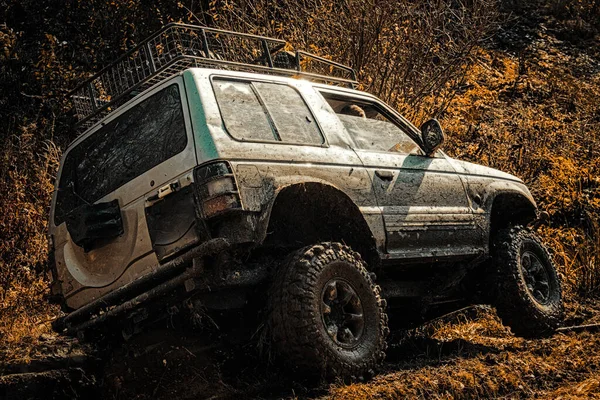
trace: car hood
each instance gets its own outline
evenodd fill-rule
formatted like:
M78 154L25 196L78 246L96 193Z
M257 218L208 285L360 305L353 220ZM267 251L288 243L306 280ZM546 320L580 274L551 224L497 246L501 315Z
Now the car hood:
M521 179L515 176L499 170L484 166L468 162L456 160L453 160L455 164L459 171L461 170L466 174L508 180L523 183Z

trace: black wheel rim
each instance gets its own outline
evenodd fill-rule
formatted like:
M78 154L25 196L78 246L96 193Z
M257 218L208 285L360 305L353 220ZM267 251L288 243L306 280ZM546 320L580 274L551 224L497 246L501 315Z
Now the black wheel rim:
M535 300L541 304L545 304L548 303L550 296L550 282L548 273L544 265L535 253L527 250L522 252L521 257L521 264L526 285L530 294Z
M337 344L344 347L352 347L357 344L364 331L364 317L362 304L358 295L352 286L344 280L335 278L328 281L323 290L321 298L321 314L325 329L330 338Z

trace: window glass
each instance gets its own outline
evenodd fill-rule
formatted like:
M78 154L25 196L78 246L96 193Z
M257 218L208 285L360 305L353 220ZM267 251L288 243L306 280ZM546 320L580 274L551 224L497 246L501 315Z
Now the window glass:
M140 103L105 125L70 151L65 160L59 184L55 214L55 221L57 225L63 222L66 214L79 205L94 202L154 167L184 150L187 144L187 138L183 113L178 85L171 85Z
M281 141L291 143L322 144L323 139L316 122L310 111L298 92L292 87L281 84L256 82L228 81L216 78L213 82L215 93L226 129L235 139L247 140Z
M214 89L226 129L235 138L241 140L265 140L269 141L278 140L272 128L265 110L255 92L250 82L214 80Z
M405 153L417 153L419 149L418 145L397 125L384 114L376 103L370 103L327 93L322 93L329 104L336 113L342 123L355 142L357 148L366 150L385 151Z
M323 143L323 139L315 120L310 111L298 92L291 87L285 85L256 82L252 84L257 88L272 119L281 140L285 142L319 144Z

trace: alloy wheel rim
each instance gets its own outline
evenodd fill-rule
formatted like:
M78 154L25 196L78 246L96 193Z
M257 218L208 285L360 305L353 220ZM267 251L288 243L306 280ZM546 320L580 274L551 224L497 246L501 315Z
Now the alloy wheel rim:
M364 331L364 316L362 304L358 295L352 286L345 280L339 278L335 278L328 281L324 287L321 297L321 314L323 323L328 336L337 344L344 347L352 347L357 344Z
M527 289L531 296L540 304L547 304L550 297L550 282L548 273L542 262L537 255L530 251L527 250L521 253L521 264Z

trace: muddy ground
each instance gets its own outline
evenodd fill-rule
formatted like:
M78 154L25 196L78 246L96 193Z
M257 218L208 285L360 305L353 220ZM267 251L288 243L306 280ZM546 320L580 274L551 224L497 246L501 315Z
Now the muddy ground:
M50 335L44 337L35 357L28 363L14 362L4 367L0 381L0 399L69 399L73 398L142 399L327 398L344 399L416 397L435 398L600 398L600 334L590 330L558 333L548 338L526 340L514 337L500 322L490 307L475 307L449 315L415 330L395 332L390 339L388 356L378 375L364 382L309 383L296 376L286 375L257 350L257 341L249 327L234 323L228 332L216 329L212 321L202 328L192 329L173 320L158 324L156 329L138 335L125 342L104 341L94 345ZM570 308L567 324L600 323L600 302Z
M408 397L441 399L454 398L520 398L577 399L600 398L600 332L587 331L559 333L549 338L523 341L501 325L492 309L465 311L410 332L393 332L386 361L377 376L365 382L309 384L297 376L287 376L258 354L256 338L248 325L224 334L209 323L200 329L183 328L173 321L156 325L153 331L133 337L127 342L90 344L51 335L31 338L30 332L46 331L56 313L42 297L48 283L37 275L47 260L45 232L53 178L60 152L70 138L57 135L66 124L50 110L67 77L72 81L71 54L88 54L87 46L106 49L106 38L130 37L128 28L115 35L116 26L100 24L108 34L100 37L93 21L117 21L116 17L107 18L99 2L73 2L69 9L62 1L9 1L10 29L0 32L6 70L1 102L12 105L3 122L8 123L3 172L12 179L2 182L5 209L25 211L4 213L1 224L6 239L0 242L6 291L0 309L0 347L0 399L128 399L279 398L390 399ZM508 18L490 46L480 48L465 83L446 112L442 121L449 137L449 154L516 174L528 183L542 211L550 213L549 222L539 232L553 251L569 295L567 325L600 323L600 301L585 301L598 293L598 223L600 190L598 153L600 38L589 25L598 19L584 10L577 16L574 9L587 2L512 2ZM150 17L131 12L131 8L155 11L129 2L106 2L127 20L119 26L132 27L141 34ZM521 16L515 20L513 6L522 3ZM570 3L568 13L558 5ZM554 10L555 16L539 15ZM116 53L119 45L108 49Z

